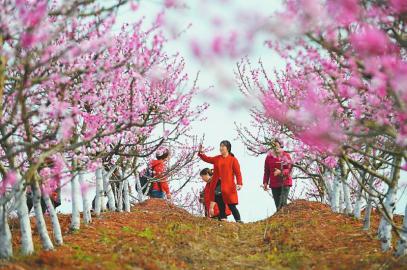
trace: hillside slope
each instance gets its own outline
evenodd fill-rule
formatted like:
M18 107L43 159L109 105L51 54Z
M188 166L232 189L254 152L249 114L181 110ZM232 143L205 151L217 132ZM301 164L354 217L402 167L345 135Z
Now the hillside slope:
M88 226L83 226L79 232L73 233L68 232L69 216L61 216L61 224L65 232L65 245L51 252L41 251L30 257L17 257L11 262L0 262L0 269L406 269L405 261L395 259L389 254L380 253L379 241L375 237L375 227L369 233L361 230L361 222L345 215L333 214L327 206L315 202L295 201L277 214L266 220L245 224L222 222L192 216L185 211L160 200L149 200L134 208L131 213L105 213ZM13 234L18 235L18 228L14 225ZM377 218L373 218L373 225L377 226ZM36 235L37 251L39 243Z

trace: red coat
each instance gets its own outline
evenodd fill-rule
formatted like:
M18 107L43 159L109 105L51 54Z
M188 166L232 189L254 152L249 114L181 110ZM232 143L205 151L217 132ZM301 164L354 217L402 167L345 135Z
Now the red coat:
M215 201L215 188L220 177L221 183L222 196L225 204L238 204L238 195L236 187L235 178L238 185L242 185L242 179L239 162L234 156L230 155L226 157L220 155L213 157L209 157L202 153L197 154L204 162L210 163L214 165L214 172L212 178L213 179L210 183L209 196L210 201Z
M209 199L210 189L210 183L211 182L207 183L204 189L204 198L205 212L205 216L209 217L210 201L211 203L210 197ZM214 217L217 217L219 214L219 209L217 205L218 204L215 204L214 209ZM231 211L227 205L225 207L225 212L227 216L231 215Z
M153 170L154 174L154 178L162 178L160 182L154 182L152 186L152 190L162 191L166 193L167 195L170 194L170 191L168 183L167 177L163 177L166 171L166 166L163 160L155 160L151 161L151 167Z
M292 176L291 178L292 167L293 167L291 158L289 154L283 151L281 156L276 157L271 153L266 157L264 171L263 184L268 184L270 188L277 188L283 186L292 186ZM282 169L283 179L280 175L274 176L275 169Z

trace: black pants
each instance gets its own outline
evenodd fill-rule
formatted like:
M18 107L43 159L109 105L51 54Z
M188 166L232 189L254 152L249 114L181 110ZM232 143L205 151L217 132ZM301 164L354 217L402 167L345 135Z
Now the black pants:
M277 211L281 209L283 206L287 205L288 195L289 195L290 187L288 186L283 186L285 187L272 188L272 192L275 204Z
M227 218L225 210L226 210L226 208L222 195L216 195L215 198L215 200L218 206L219 210L219 220ZM240 222L241 220L240 214L236 206L236 204L228 204L228 206L232 213L236 222Z

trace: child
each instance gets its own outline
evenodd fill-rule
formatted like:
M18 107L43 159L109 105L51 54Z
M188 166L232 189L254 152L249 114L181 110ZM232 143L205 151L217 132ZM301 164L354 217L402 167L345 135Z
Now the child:
M213 170L212 170L208 168L204 168L200 173L200 175L203 181L207 183L203 191L203 199L202 203L204 204L205 210L205 217L210 217L209 212L210 202L209 194L210 184L212 180ZM214 214L215 215L210 218L218 218L219 214L219 210L217 205L215 205L214 210ZM225 211L228 217L231 213L230 209L226 206L226 210Z

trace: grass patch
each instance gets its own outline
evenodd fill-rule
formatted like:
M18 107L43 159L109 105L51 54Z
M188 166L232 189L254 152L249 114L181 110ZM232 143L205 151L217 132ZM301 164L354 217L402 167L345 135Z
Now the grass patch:
M153 231L149 228L147 228L137 234L138 236L146 239L152 241L150 240L154 240L155 237Z
M73 245L72 247L74 250L74 256L73 254L74 259L84 262L91 263L95 261L95 258L92 256L91 256L84 251L83 251L81 247L76 245Z

